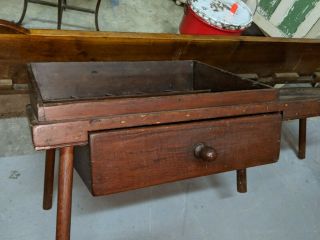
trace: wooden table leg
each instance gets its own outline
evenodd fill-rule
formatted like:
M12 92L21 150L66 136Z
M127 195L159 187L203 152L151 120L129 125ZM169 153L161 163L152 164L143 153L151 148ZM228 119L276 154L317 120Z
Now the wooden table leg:
M242 170L237 170L237 191L240 193L246 193L247 191L247 182L246 169L240 169Z
M65 147L60 149L59 173L58 194L57 220L56 233L56 240L69 240L70 238L71 215L72 195L73 170L73 163L74 147Z
M54 176L55 156L55 149L51 149L46 151L45 173L44 180L44 185L43 204L43 208L44 210L48 210L52 208L53 187L54 180Z
M301 159L305 159L306 155L306 139L307 123L307 119L300 119L299 122L299 146L298 157Z

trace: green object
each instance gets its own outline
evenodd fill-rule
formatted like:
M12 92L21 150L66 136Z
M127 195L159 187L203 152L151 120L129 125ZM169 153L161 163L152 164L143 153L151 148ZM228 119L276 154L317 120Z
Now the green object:
M278 6L280 4L281 0L261 0L259 3L259 10L260 14L262 14L265 18L270 19L272 15Z
M305 21L306 17L308 14L315 6L319 1L320 0L296 0L296 1L293 6L290 10L288 14L284 19L279 26L278 26L281 31L287 35L287 36L292 37L293 35L297 30L301 23Z

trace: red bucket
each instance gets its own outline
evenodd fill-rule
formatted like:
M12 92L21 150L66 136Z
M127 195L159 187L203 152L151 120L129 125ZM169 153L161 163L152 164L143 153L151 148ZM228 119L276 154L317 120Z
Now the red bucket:
M231 35L238 36L250 25L252 20L242 26L238 26L235 28L232 24L228 25L229 24L224 23L224 27L216 21L208 21L208 18L205 19L204 14L205 13L199 12L202 7L191 5L194 4L198 4L202 1L191 1L185 8L185 13L182 20L180 24L179 30L181 34L207 35ZM241 9L238 10L247 11L249 12L245 14L252 14L249 8L245 5L241 3ZM209 9L207 5L205 9ZM197 12L192 9L193 7ZM195 9L197 7L200 9Z
M232 35L239 36L244 31L242 30L235 30L221 29L217 27L211 25L205 22L205 21L195 14L193 10L188 6L187 5L182 21L181 21L179 29L181 34L202 35Z

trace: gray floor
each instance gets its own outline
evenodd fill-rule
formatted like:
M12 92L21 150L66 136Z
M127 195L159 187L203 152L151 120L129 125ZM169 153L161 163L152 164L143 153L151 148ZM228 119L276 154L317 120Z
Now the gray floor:
M159 32L176 33L183 14L183 8L178 6L171 0L102 0L101 7L99 15L100 27L102 31L133 32ZM55 8L33 4L29 4L26 16L23 25L28 28L52 29L56 28L57 9ZM91 31L95 31L94 20L95 15L68 10L63 13L62 29L74 29ZM0 18L12 21L18 21L22 12L23 0L0 0ZM70 5L94 8L97 0L67 0ZM47 0L53 2L57 2L57 0Z
M214 239L225 240L274 240L279 239L302 240L319 240L320 228L320 137L319 133L320 119L310 119L308 129L308 146L307 159L303 161L298 160L295 154L297 139L297 121L285 123L283 127L282 150L279 163L258 168L249 169L248 174L249 193L245 194L236 193L235 173L227 173L144 189L105 197L93 198L75 173L73 199L72 239L80 240L94 239L99 240L165 240L210 240ZM54 239L55 229L55 207L50 211L41 210L44 157L43 152L37 153L33 151L29 133L27 120L22 118L0 120L0 240L33 240ZM113 31L176 32L183 12L181 8L174 5L171 0L120 0L118 5L111 5L111 1L103 1L100 20L102 30ZM56 10L31 4L25 22L25 27L42 28L55 28ZM93 15L67 11L63 17L64 29L73 29L94 30ZM17 20L21 11L15 4L20 3L22 8L22 0L7 1L1 0L0 19ZM94 6L94 1L68 1L77 4Z

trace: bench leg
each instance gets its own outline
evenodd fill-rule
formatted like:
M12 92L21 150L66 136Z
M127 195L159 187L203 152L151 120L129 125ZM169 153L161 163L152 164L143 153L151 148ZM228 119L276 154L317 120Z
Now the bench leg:
M46 210L50 210L52 207L53 187L54 179L55 154L55 149L51 149L46 151L45 173L44 180L44 185L43 204L43 209Z
M247 180L246 169L240 169L242 170L237 170L237 191L240 193L246 193L247 191Z
M306 139L307 123L307 119L300 119L299 122L299 146L298 157L301 159L305 159L306 155Z
M74 152L73 154L74 148L72 147L65 147L60 149L59 172L58 195L57 217L56 234L56 240L70 240L71 215L72 195L73 171L73 158Z

